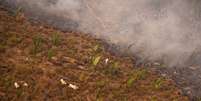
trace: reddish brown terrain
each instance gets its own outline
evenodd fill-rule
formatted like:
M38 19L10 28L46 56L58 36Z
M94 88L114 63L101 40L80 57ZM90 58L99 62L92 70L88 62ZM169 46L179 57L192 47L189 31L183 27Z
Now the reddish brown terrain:
M80 33L68 32L65 33L55 29L38 24L34 24L27 21L23 14L17 12L13 13L9 13L1 7L0 12L0 101L189 101L187 97L182 95L180 90L175 85L173 81L162 77L155 72L147 69L142 66L136 67L133 60L129 57L122 57L113 55L107 51L101 41L88 35Z

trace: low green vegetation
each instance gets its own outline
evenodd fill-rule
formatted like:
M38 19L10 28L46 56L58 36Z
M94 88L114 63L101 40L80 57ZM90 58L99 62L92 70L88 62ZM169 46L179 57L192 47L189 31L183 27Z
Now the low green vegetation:
M92 62L93 66L97 66L97 65L100 61L101 60L101 56L96 56L92 58Z
M59 35L59 33L53 33L51 40L53 45L56 46L58 46L60 43L61 39Z
M127 87L132 87L132 86L134 83L135 82L139 80L145 79L146 76L148 71L145 69L141 69L143 70L138 70L133 72L129 79L127 81Z
M43 39L42 39L41 35L39 35L35 36L32 40L33 40L33 44L32 53L35 54L36 54L41 51L42 43Z
M130 77L127 81L127 87L131 87L136 80L134 78Z
M55 54L54 50L53 49L49 49L47 55L48 60L51 60L52 58Z
M164 82L164 78L159 78L157 79L153 82L154 89L155 88L156 89L160 89L162 86Z

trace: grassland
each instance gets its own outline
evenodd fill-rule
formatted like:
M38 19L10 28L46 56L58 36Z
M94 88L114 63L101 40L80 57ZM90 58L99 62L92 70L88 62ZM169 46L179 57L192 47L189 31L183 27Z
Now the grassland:
M16 15L9 13L1 7L0 12L0 101L188 101L187 97L182 95L180 90L175 85L173 81L162 77L156 73L142 66L136 67L134 61L129 57L124 57L116 56L109 52L106 49L100 40L94 38L87 34L71 32L62 32L51 27L40 24L34 24L29 22L21 12Z

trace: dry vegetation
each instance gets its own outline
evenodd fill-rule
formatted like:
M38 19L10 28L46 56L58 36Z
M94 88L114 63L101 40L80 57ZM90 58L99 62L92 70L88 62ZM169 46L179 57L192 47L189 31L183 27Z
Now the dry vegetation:
M106 51L101 41L85 34L75 33L64 33L54 29L40 25L34 25L28 22L22 14L12 14L1 8L0 11L0 100L3 101L73 101L188 101L187 97L181 95L180 91L171 80L159 76L158 74L144 68L143 67L135 68L132 60L128 57L123 57L115 56Z

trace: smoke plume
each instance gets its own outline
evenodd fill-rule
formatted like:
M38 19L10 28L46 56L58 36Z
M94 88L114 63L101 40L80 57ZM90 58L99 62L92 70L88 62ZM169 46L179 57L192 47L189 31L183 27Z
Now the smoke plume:
M76 30L87 33L90 33L98 37L108 41L109 43L119 45L122 51L126 51L129 46L129 52L130 52L140 57L151 61L155 61L162 60L166 64L170 66L179 66L183 65L192 64L192 61L197 61L201 59L199 54L201 50L201 33L201 23L199 11L201 10L199 6L201 3L201 1L197 0L4 0L3 3L17 7L22 7L24 11L31 15L34 19L38 19L46 22L56 27L66 30Z

